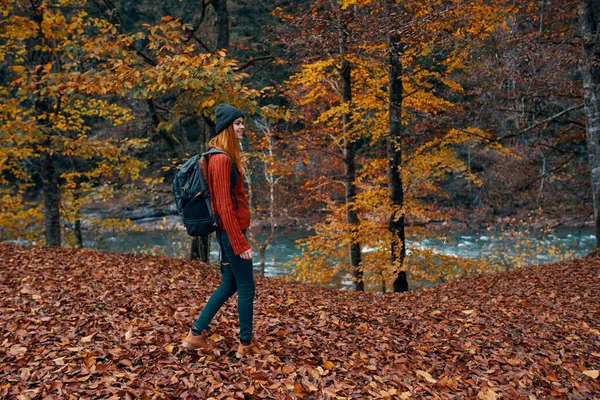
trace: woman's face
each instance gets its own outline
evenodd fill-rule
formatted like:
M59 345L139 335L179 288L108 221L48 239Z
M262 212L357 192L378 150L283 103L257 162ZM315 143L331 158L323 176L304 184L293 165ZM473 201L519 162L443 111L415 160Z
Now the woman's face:
M245 127L243 124L243 117L240 117L235 120L234 119L233 125L234 131L237 139L240 140L243 138L243 134Z

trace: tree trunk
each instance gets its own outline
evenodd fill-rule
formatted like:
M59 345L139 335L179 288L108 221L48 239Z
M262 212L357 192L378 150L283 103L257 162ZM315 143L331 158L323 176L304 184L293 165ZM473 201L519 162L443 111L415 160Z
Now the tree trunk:
M259 246L260 266L261 276L265 276L265 267L266 251L269 246L275 235L274 207L274 189L275 181L272 173L265 172L266 178L269 185L269 226L270 230L269 237L265 239L262 245ZM270 146L271 155L272 157L272 149ZM267 131L267 136L270 133ZM271 146L270 140L269 145Z
M75 216L74 231L75 236L77 245L77 248L82 248L84 247L83 243L83 239L81 225L81 218L80 214L79 207L77 207L77 212ZM76 183L75 190L73 194L75 202L78 203L79 201L79 193L80 187L79 183ZM71 157L72 162L74 166L74 163Z
M159 129L160 119L156 110L155 104L153 99L148 99L147 102L148 109L155 128L157 132L164 141L167 146L169 153L170 158L177 158L179 155L179 148L180 148L178 140L169 132L163 129Z
M205 133L209 136L207 137L212 137L216 136L216 123L209 118L205 116L204 121L206 126ZM205 143L204 148L205 152L207 148L209 139L204 142Z
M210 236L203 236L201 237L192 237L191 243L190 260L199 260L203 262L208 263L210 254Z
M397 33L391 32L388 35L389 67L389 110L387 148L389 189L393 209L389 224L389 229L392 235L391 254L391 260L393 267L397 270L397 275L393 283L393 292L403 292L408 291L408 284L406 274L403 267L406 254L405 243L405 233L403 203L403 186L401 170L402 156L402 136L401 115L403 90L402 77L403 72L401 61L404 47L400 41Z
M40 158L41 162L40 166L45 210L45 233L46 245L51 246L61 246L61 242L60 205L60 189L58 183L58 178L55 163L54 156L44 151Z
M272 172L265 172L266 178L269 185L269 223L270 233L268 238L264 241L263 245L259 247L260 253L260 262L261 276L265 277L265 259L266 251L271 242L274 238L275 234L275 208L274 210L275 202L275 195L274 188L276 181ZM268 130L267 130L266 134L268 139L269 147L270 159L273 159L272 143L272 139Z
M264 277L265 275L266 253L267 248L269 245L272 238L271 236L260 246L259 247L259 263L260 275Z
M226 0L211 0L215 13L215 23L216 49L228 49L229 45L229 20ZM194 237L191 242L191 247L190 260L194 260L198 259L206 263L209 263L210 251L210 236L203 236L201 237ZM214 122L210 118L204 117L205 125L207 129L204 129L205 135L204 139L208 137L214 137L216 134L216 127ZM200 139L200 151L203 152L207 150L207 140Z
M227 4L227 0L211 0L216 15L215 18L216 48L217 49L228 49L229 47L230 36L229 33L229 22Z
M270 244L275 239L275 185L277 185L281 176L276 178L274 172L275 168L274 142L274 135L271 130L268 119L266 118L263 120L257 118L254 122L257 130L263 133L266 140L266 147L262 147L262 157L264 178L269 190L268 203L268 216L269 236L263 242L258 244L261 277L265 275L265 268L266 252ZM251 209L256 209L255 200L254 194L250 195L252 186L251 181L249 181L249 197Z
M76 238L77 244L77 248L82 248L84 247L82 234L81 223L81 219L78 217L75 221L74 231Z
M350 112L343 114L343 126L345 137L344 153L345 181L345 197L347 221L352 235L352 240L349 249L349 257L353 274L355 291L364 291L364 286L363 273L360 266L361 260L361 252L360 243L356 240L359 223L358 213L353 204L355 200L357 191L355 184L356 170L355 162L356 150L356 143L349 137L347 132L351 115ZM351 72L352 66L348 61L344 60L340 73L342 81L342 92L343 102L349 106L352 100Z
M47 246L62 246L61 229L60 200L61 197L58 179L58 174L55 157L53 153L48 151L51 146L52 124L48 116L53 110L47 98L40 97L35 100L35 107L38 120L42 129L42 133L45 137L40 152L40 174L42 182L42 187L44 203L45 221L45 238ZM36 19L41 27L44 17L44 9L40 7L34 6L34 12L37 17ZM40 82L42 69L40 68L37 73ZM36 54L40 57L40 52Z
M580 27L583 39L583 56L582 63L584 96L586 123L586 137L591 169L591 173L593 192L593 204L596 227L597 244L594 253L600 253L600 137L600 28L600 5L597 0L583 0L580 16Z

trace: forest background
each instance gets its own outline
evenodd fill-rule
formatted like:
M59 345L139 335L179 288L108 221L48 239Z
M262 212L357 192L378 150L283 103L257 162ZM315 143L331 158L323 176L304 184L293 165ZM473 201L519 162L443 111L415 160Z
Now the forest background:
M0 240L82 247L84 232L135 229L123 216L126 211L142 207L167 208L173 204L170 183L179 164L206 148L207 137L214 126L214 108L223 101L244 110L249 133L243 143L246 156L245 176L253 215L253 231L266 230L266 238L257 245L261 261L278 228L311 228L315 233L301 243L306 251L294 261L296 279L323 285L350 271L356 290L407 291L409 280L437 282L457 276L499 269L493 260L475 261L443 256L430 249L405 249L405 237L433 237L455 229L501 229L512 231L595 224L597 175L600 71L599 6L593 1L394 1L390 0L304 1L120 1L0 1ZM207 238L193 238L191 258L207 259ZM111 218L92 217L99 210Z

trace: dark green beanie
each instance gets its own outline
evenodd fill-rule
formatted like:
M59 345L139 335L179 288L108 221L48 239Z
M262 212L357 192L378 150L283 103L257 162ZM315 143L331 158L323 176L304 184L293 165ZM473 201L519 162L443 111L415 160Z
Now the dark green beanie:
M238 109L232 106L224 104L220 104L216 109L216 133L217 135L234 122L238 117L244 117L244 114Z

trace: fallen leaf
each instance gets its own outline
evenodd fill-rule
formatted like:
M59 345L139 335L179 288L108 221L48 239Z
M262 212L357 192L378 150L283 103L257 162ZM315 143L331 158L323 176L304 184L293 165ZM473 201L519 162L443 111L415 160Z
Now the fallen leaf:
M498 394L491 389L488 388L488 389L480 391L477 396L479 399L486 400L496 400L499 396Z
M84 343L91 342L93 338L98 332L95 332L91 334L82 338L81 341Z
M26 353L27 353L28 349L25 347L19 344L18 344L11 346L11 348L9 349L9 353L14 356L22 355Z
M268 375L264 372L263 371L259 371L251 374L250 375L251 378L260 381L268 381L269 379Z
M416 371L417 375L418 375L422 377L429 382L434 384L437 383L437 380L433 378L430 374L425 371L421 370L418 370Z
M122 359L124 360L120 360L118 364L129 367L132 367L133 364L132 363L129 359Z
M599 370L585 370L587 371L583 371L583 374L595 380L598 378L599 374Z

